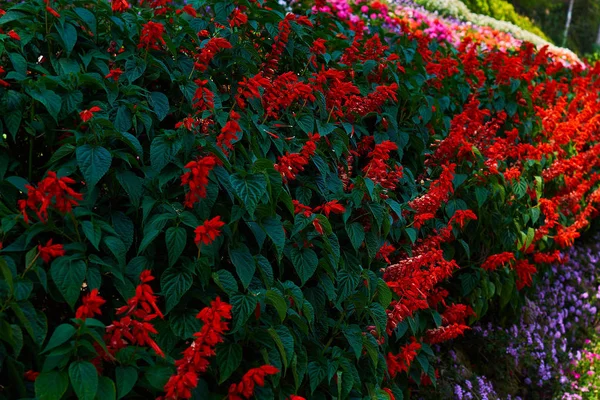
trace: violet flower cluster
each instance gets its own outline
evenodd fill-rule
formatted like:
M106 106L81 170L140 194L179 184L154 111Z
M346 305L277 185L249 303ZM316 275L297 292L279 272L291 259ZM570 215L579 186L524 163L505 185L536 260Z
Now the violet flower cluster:
M595 268L600 260L600 234L592 244L580 244L570 249L566 254L566 262L561 265L553 265L526 301L522 308L518 322L505 328L493 322L476 325L464 340L465 347L475 345L484 356L478 361L487 365L484 374L477 374L470 360L465 361L464 353L459 357L454 349L447 352L448 359L443 362L441 369L452 372L442 377L440 384L452 387L452 396L458 400L483 399L510 399L514 400L541 397L546 398L581 399L580 394L568 394L578 387L576 382L579 374L573 371L579 359L600 358L600 354L579 350L594 327L600 302L600 269ZM482 361L493 359L493 363Z

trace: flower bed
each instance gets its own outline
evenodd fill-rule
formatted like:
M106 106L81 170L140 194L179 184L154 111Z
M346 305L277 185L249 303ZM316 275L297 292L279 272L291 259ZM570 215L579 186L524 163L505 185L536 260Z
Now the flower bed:
M592 341L583 339L594 334L600 300L600 276L597 266L600 256L600 247L597 236L579 244L564 254L564 262L553 266L550 272L528 296L526 303L519 312L520 317L517 323L502 326L497 319L475 325L463 342L455 342L450 350L438 352L446 358L440 365L440 389L449 398L463 399L486 398L490 399L563 398L581 398L573 394L581 394L586 398L597 391L594 365L598 356L593 352ZM588 349L580 350L584 343ZM437 398L437 392L431 396Z
M522 289L535 284L537 270L557 260L559 248L569 247L597 214L600 107L600 68L565 62L529 43L507 52L469 35L459 42L434 39L429 23L414 23L411 16L391 14L381 2L363 4L384 17L362 12L359 4L347 4L318 2L313 10L287 15L281 6L247 1L175 5L159 0L132 5L126 0L107 2L32 0L0 12L0 146L0 341L2 395L11 398L103 398L128 397L264 399L393 398L401 398L420 384L435 383L432 346L459 336L489 311L500 315L523 304Z

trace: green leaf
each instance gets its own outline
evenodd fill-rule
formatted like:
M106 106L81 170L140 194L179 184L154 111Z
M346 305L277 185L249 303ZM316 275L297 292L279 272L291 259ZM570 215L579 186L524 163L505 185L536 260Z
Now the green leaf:
M108 247L112 254L114 255L120 266L124 268L126 264L126 257L127 249L125 245L121 239L117 237L113 236L108 236L103 239L104 244Z
M237 282L234 277L229 271L225 270L217 270L213 275L213 279L218 286L220 287L230 296L238 292L238 286Z
M62 40L65 45L65 48L67 52L67 57L69 57L71 52L75 46L77 39L77 30L73 25L69 23L65 23L63 28L57 23L55 25L58 33Z
M284 297L279 293L273 290L267 290L266 295L266 303L274 306L278 314L282 323L285 318L287 314L288 305Z
M76 156L79 168L84 176L87 185L89 189L93 188L109 170L112 162L112 157L109 151L103 147L98 146L94 147L86 143L85 145L77 147L76 152Z
M125 71L124 76L128 79L130 83L132 83L143 75L146 69L146 63L143 59L135 57L137 58L132 58L128 60L125 64Z
M135 367L129 366L118 366L115 372L116 380L117 394L117 398L120 399L126 396L133 388L138 379L138 373Z
M191 287L194 279L189 271L170 267L165 270L161 277L161 288L166 300L166 313L173 309L179 302L182 297Z
M84 8L79 7L74 9L75 12L86 24L94 36L96 35L96 31L97 25L96 18L94 14L85 8Z
M490 192L486 189L481 187L476 187L475 189L475 193L478 205L480 207L484 204Z
M69 375L71 384L79 400L94 400L98 387L98 374L96 368L90 362L82 361L74 361L69 367Z
M20 54L16 52L8 52L9 60L10 58L13 68L19 75L26 76L27 74L28 67L26 59Z
M42 90L37 89L35 90L28 90L27 92L30 96L44 105L48 111L51 116L52 116L56 122L57 118L62 106L62 98L54 92L46 89Z
M293 337L288 328L282 325L280 325L275 328L269 328L268 331L269 334L276 344L282 358L283 364L286 369L293 356L294 352L294 341Z
M253 295L248 295L236 294L230 297L230 304L232 305L233 325L233 332L237 332L240 328L244 326L248 320L255 310L258 302L257 298Z
M354 352L357 359L359 359L362 353L363 345L363 337L361 328L357 325L352 324L347 326L343 329L343 333Z
M44 342L47 332L47 320L44 313L35 309L31 303L27 301L11 302L11 308L23 326L34 341L34 343L39 343L40 345Z
M357 222L346 225L346 231L351 242L355 250L358 251L365 238L365 234L363 226Z
M48 351L65 343L75 334L76 330L72 325L66 324L61 324L56 328L51 337L44 351L44 352L48 352Z
M131 199L132 203L135 207L139 207L140 202L142 197L143 185L144 179L138 176L133 172L128 170L117 173L117 179L125 191Z
M83 221L81 224L83 232L86 237L92 244L98 251L102 235L101 227L98 225L93 223L93 221Z
M248 174L244 177L238 174L234 174L230 176L230 182L236 194L242 202L242 206L246 209L251 216L253 216L258 203L266 191L267 183L265 176L262 174Z
M80 260L75 260L65 257L60 257L55 259L50 268L50 274L55 284L71 308L73 308L80 295L81 287L84 281L86 272L86 265L84 261Z
M229 256L232 263L235 266L236 272L240 279L244 288L247 288L251 281L255 273L256 269L256 263L254 258L246 245L242 244L238 247L234 248L229 247Z
M187 233L185 229L181 227L170 227L166 232L165 236L168 253L169 262L169 266L173 266L177 261L180 257L185 247L187 239Z
M133 120L132 115L130 111L126 105L121 105L118 109L114 122L114 126L117 131L124 133L128 132L132 128L133 124Z
M314 131L314 126L315 122L314 118L311 114L307 114L302 116L297 119L298 125L305 133L313 133Z
M216 348L216 359L220 374L219 384L223 384L238 368L241 364L243 351L242 347L236 343L226 344L221 345Z
M318 265L318 258L316 253L312 249L308 248L303 248L295 247L290 250L291 260L293 265L296 271L300 278L303 286L306 282L306 281L312 277L316 270Z
M461 280L462 295L465 296L469 295L472 292L479 282L479 273L467 273L459 276L460 282Z
M389 287L386 283L386 282L379 278L377 284L377 293L379 301L382 306L387 309L392 300L392 293Z
M160 92L152 92L150 95L150 103L155 113L160 121L161 121L168 115L169 111L169 101L166 95Z
M310 383L311 395L319 385L325 378L327 375L326 369L319 363L315 361L313 361L308 364L308 370L307 368Z
M110 379L106 377L102 376L103 377L99 377L98 390L96 396L96 400L116 400L116 393L115 386L114 382Z
M274 244L277 251L278 258L281 258L285 244L285 232L282 224L278 215L277 219L274 217L270 217L262 221L262 225L265 231Z
M187 309L180 311L172 313L169 319L172 331L178 336L183 339L188 339L193 338L194 333L198 332L201 328L200 321L196 317L198 311L194 309Z
M40 400L60 400L67 390L69 385L69 378L66 372L52 371L42 373L35 379L35 389L36 397Z
M170 162L171 158L172 151L170 143L167 142L163 136L155 137L151 144L150 149L150 161L153 169L157 172L159 172Z

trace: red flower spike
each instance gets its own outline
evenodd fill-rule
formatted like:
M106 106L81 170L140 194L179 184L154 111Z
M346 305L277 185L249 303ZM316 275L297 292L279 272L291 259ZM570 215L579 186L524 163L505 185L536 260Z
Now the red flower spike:
M418 349L421 349L421 344L417 342L415 337L411 337L411 343L410 343L402 347L400 353L393 355L392 353L388 353L386 360L388 371L391 377L395 378L398 373L407 372L408 371L413 360L416 358Z
M66 254L62 244L53 244L53 239L50 239L45 246L39 245L38 246L39 255L45 263L49 263L52 259L63 256Z
M211 244L221 233L221 229L225 224L225 222L221 221L220 216L217 216L212 219L204 221L204 223L195 229L195 241L196 245L202 244L207 245Z
M124 72L122 69L118 68L114 68L109 71L109 75L108 73L105 77L107 79L113 79L117 83L120 77Z
M100 307L107 302L104 299L98 295L98 290L94 288L91 292L84 296L82 301L82 305L77 309L75 317L84 320L87 318L92 318L96 314L101 315Z
M263 365L263 366L251 369L244 375L239 383L230 385L228 399L231 400L235 400L250 399L253 395L255 386L264 387L265 381L265 376L272 375L279 373L278 369L270 365Z
M184 205L189 208L193 207L195 203L206 197L206 188L209 182L208 178L211 170L218 164L218 159L213 155L209 155L196 161L192 161L185 165L185 168L191 170L181 175L181 182L182 186L188 186L190 190L186 193Z
M84 123L88 121L93 117L96 112L102 111L101 108L97 107L98 106L93 106L88 110L84 110L79 113L80 117Z
M165 400L188 399L192 396L191 391L197 386L199 376L207 370L209 366L208 358L215 355L215 346L223 341L223 334L229 330L227 320L231 320L231 305L223 302L217 297L210 305L199 312L197 316L203 323L201 330L193 335L195 338L191 346L186 349L183 353L183 358L175 361L175 366L178 368L176 374L170 377L164 388L165 392Z
M20 36L13 30L10 30L7 34L11 39L19 41L21 40Z
M128 2L127 0L112 0L112 11L115 12L123 12L128 10L131 6Z
M156 50L160 50L159 44L166 45L166 43L163 37L165 30L165 26L161 23L157 23L150 21L143 25L139 43L137 48L142 48Z

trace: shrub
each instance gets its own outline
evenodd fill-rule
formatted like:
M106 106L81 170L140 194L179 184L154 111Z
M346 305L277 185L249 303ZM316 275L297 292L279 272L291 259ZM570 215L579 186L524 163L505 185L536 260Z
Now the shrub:
M597 78L581 68L567 69L527 44L516 53L479 52L479 44L467 41L458 50L406 29L399 19L390 20L401 33L323 13L286 15L277 4L213 2L176 7L158 0L131 7L127 1L100 2L33 0L12 6L0 17L2 149L0 156L1 279L1 382L5 399L36 396L42 399L139 397L256 398L400 398L408 389L408 376L415 382L436 382L430 345L459 335L492 305L516 309L522 300L516 289L531 285L536 266L555 259L554 247L570 245L595 212L598 148L587 144L597 142Z
M530 32L546 40L549 40L542 30L526 17L521 15L516 12L512 4L502 0L465 0L465 3L471 11L476 13L490 16L496 19L510 22L521 28Z

